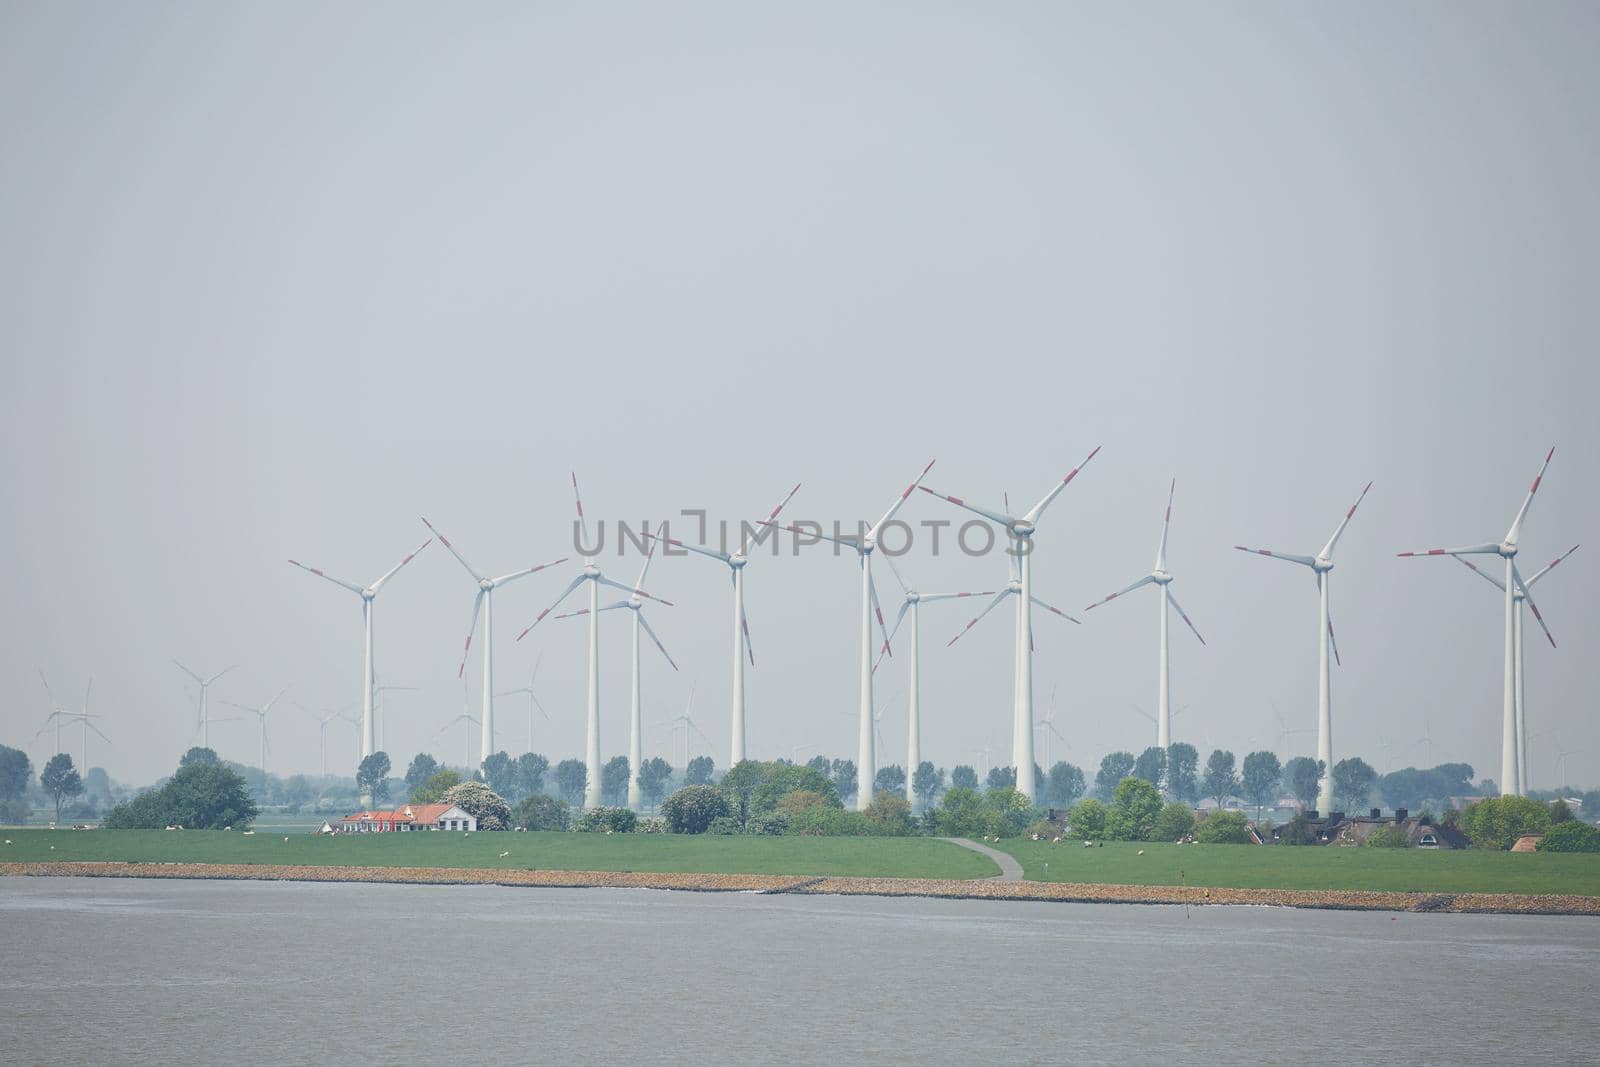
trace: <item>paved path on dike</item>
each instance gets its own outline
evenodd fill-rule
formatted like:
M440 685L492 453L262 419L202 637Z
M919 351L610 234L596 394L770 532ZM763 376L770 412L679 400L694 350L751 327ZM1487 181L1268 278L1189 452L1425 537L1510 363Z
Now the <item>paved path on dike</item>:
M941 839L981 854L994 861L1001 869L1001 873L988 879L993 881L1018 882L1023 880L1023 870L1018 861L1008 854L964 838L944 838Z

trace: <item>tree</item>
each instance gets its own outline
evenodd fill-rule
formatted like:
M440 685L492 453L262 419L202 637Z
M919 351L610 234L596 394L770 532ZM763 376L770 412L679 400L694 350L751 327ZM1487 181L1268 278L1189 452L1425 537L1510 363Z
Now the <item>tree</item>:
M1045 782L1045 794L1049 803L1064 808L1070 808L1083 795L1085 788L1085 778L1082 770L1071 764L1059 761L1051 767Z
M1114 793L1119 783L1131 773L1135 760L1131 753L1124 751L1116 751L1106 755L1102 760L1095 784L1096 793L1105 798L1110 798Z
M570 807L566 802L540 792L528 794L517 806L512 814L513 826L532 831L566 831L570 824Z
M940 792L944 791L945 771L937 768L929 761L922 761L915 770L912 780L912 789L922 807L928 809Z
M1547 805L1528 797L1504 796L1481 800L1468 807L1461 819L1461 828L1476 846L1482 848L1509 849L1519 837L1529 834L1542 834L1549 828L1550 810Z
M304 775L293 775L284 784L282 793L284 801L298 814L301 807L313 799L315 792L310 783Z
M196 746L191 748L180 758L179 767L181 768L190 766L194 764L216 764L221 762L216 752L212 748Z
M906 774L904 768L898 765L889 765L879 769L874 780L875 795L880 792L904 794L906 782Z
M1551 827L1536 845L1536 850L1543 852L1600 853L1600 829L1577 820L1568 820Z
M540 754L529 752L521 755L516 762L516 772L517 792L520 797L526 797L543 792L545 776L549 767L548 759Z
M410 801L415 804L428 804L441 802L444 795L462 781L460 774L453 769L443 768L436 771L419 787L412 791Z
M662 757L654 757L642 763L639 775L640 791L646 803L653 808L658 807L672 774L671 765Z
M699 756L688 761L685 777L686 784L695 785L701 785L710 784L714 776L714 762L710 756Z
M1109 813L1105 805L1097 799L1091 797L1078 801L1069 814L1069 825L1072 832L1085 840L1103 836L1107 822Z
M1244 759L1240 786L1244 796L1256 806L1258 823L1263 808L1276 799L1282 776L1282 767L1278 758L1273 752L1263 750L1248 754Z
M479 831L502 831L510 828L511 820L510 808L502 797L484 783L473 781L464 781L451 788L440 798L440 802L455 805L476 818Z
M32 762L24 751L0 745L0 807L0 820L24 822L27 816L27 806L25 799L32 776Z
M601 790L605 803L614 807L620 807L626 804L631 769L627 756L616 756L603 765L601 773Z
M1351 757L1340 761L1334 765L1332 777L1334 792L1346 810L1355 811L1365 806L1377 777L1376 771L1361 758Z
M991 790L1015 787L1016 779L1016 771L1014 767L1004 766L996 766L989 770L986 777L986 789Z
M1162 806L1160 794L1154 785L1140 778L1125 777L1116 787L1104 834L1110 839L1126 841L1144 841L1154 828Z
M1152 746L1145 749L1136 760L1132 770L1132 775L1160 788L1162 784L1166 768L1166 751L1160 747Z
M878 791L862 814L877 827L879 832L887 836L906 836L913 832L913 823L909 803L901 793L890 790Z
M688 834L703 834L714 819L727 816L731 810L728 796L719 788L704 784L688 785L674 793L663 802L661 809L669 830L673 833Z
M125 804L114 807L103 822L107 829L158 829L168 825L179 825L192 829L247 828L259 812L242 776L223 763L198 761L180 768L160 789L147 791Z
M961 788L976 791L979 784L975 769L968 765L956 765L951 772L951 788Z
M559 793L569 804L574 805L581 803L587 786L587 768L583 761L575 759L565 759L556 766L556 785Z
M1169 745L1167 752L1166 768L1168 796L1192 804L1198 801L1200 795L1197 778L1198 752L1191 744L1180 742Z
M1195 813L1188 805L1174 800L1163 806L1149 835L1149 840L1174 842L1180 840L1193 832L1195 825Z
M819 754L807 761L806 766L824 775L831 775L831 763L828 757Z
M404 775L404 779L408 788L408 797L414 800L416 792L441 768L433 756L424 752L416 755L410 763Z
M1200 822L1196 835L1197 842L1205 844L1252 844L1250 832L1243 812L1218 810L1212 812Z
M842 801L846 798L853 797L858 793L858 771L854 761L847 759L837 759L832 762L831 769L831 775L836 793Z
M59 752L49 760L40 776L41 787L55 802L55 819L58 823L63 800L79 796L84 790L83 783L68 754Z
M973 787L955 785L944 794L940 808L935 812L934 823L939 833L945 836L963 837L988 835L992 822L990 813L985 809L982 796Z
M1323 766L1321 761L1302 756L1290 759L1284 769L1285 784L1303 811L1309 809L1316 803Z
M1221 750L1214 750L1208 758L1203 783L1205 794L1214 799L1220 809L1228 799L1238 793L1240 784L1235 771L1235 757L1231 751Z
M377 751L361 760L356 777L358 792L372 797L375 804L382 804L388 802L388 775L391 768L390 759L386 753Z
M486 784L497 793L508 798L520 799L518 776L515 762L506 751L498 751L484 758L482 764L482 768Z

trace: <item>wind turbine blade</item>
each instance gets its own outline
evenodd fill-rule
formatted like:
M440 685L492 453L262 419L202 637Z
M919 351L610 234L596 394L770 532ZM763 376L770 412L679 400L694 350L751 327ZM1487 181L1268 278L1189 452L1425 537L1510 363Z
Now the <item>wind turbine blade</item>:
M292 686L286 685L262 708L258 713L264 717L278 701Z
M1506 544L1513 546L1517 545L1523 522L1553 455L1555 450L1553 446L1549 451L1524 500L1505 539Z
M579 573L549 607L543 610L528 627L518 634L516 640L520 641L529 632L587 579L587 574Z
M85 718L83 721L85 727L92 730L110 745L112 741L107 735L91 722ZM84 771L87 772L87 767Z
M1167 595L1168 601L1174 609L1176 609L1182 619L1204 646L1206 643L1204 639L1187 615L1175 599L1171 595L1169 590Z
M569 612L559 613L554 617L558 619L567 619L581 617L590 614L590 609L586 607ZM599 607L597 611L605 611L629 607L629 601L623 600Z
M1481 569L1466 559L1459 556L1455 556L1458 562L1483 578L1504 593L1505 589L1503 581Z
M860 541L853 535L841 537L834 537L819 530L803 530L794 525L778 526L773 522L764 520L758 525L775 526L779 529L796 534L828 541L860 552Z
M921 594L919 600L923 603L948 599L956 599L991 596L997 592L993 590L977 591L949 593Z
M637 589L644 586L646 576L652 561L657 541L649 536L648 524L646 524L643 533L649 544L640 572L634 584Z
M534 705L545 719L549 720L550 716L536 695L530 692L529 694Z
M1373 484L1370 480L1362 491L1356 502L1350 506L1346 515L1335 530L1327 543L1319 554L1320 558L1330 559L1338 541L1349 524L1357 508L1367 494Z
M667 651L655 632L641 612L638 616L640 624L676 672L680 669Z
M894 626L890 629L874 663L872 669L874 673L883 660L890 652L892 639L897 633L913 602L909 599L903 599Z
M1067 614L1054 606L1047 603L1036 596L1030 596L1031 603L1035 604L1056 615L1076 624L1081 624L1081 621Z
M91 675L86 683L86 687L82 711L87 716L90 704L93 682L93 676Z
M413 559L433 541L431 537L415 550L406 556L397 564L372 584L370 588L372 593L376 594L384 584L396 573Z
M1151 575L1146 575L1140 579L1098 601L1087 606L1084 610L1087 611L1107 603L1140 587L1155 582L1155 578Z
M635 596L669 606L675 606L672 602L648 593L637 587L629 586L611 579L602 574L594 579L601 584L622 590Z
M652 541L661 541L678 548L697 553L727 563L731 561L731 556L725 553L702 546L692 545L675 538L663 537L658 534L647 533L645 536L649 537Z
M1059 484L1053 489L1023 517L1025 521L1036 523L1050 503L1054 500L1100 450L1100 446L1096 446L1082 462L1067 473Z
M492 585L499 586L505 584L522 577L530 575L551 567L567 562L567 557L559 559L510 573L491 580Z
M1556 643L1538 608L1533 599L1527 585L1523 580L1514 562L1512 568L1512 575L1515 583L1539 625L1544 632L1552 647L1556 647Z
M889 657L893 657L892 648L890 648L889 635L875 586L875 580L869 575L869 589L870 601L880 629L880 633L884 640L884 647ZM865 565L865 556L863 556L863 565Z
M208 686L216 681L228 673L236 669L238 665L236 664L228 667L207 679L202 683Z
M1264 548L1249 548L1245 546L1235 545L1236 550L1291 562L1310 567L1314 567L1315 561L1312 557L1307 556L1286 554L1277 552Z
M1474 554L1499 554L1500 545L1495 543L1484 544L1452 548L1431 548L1422 550L1408 551L1397 553L1398 558L1452 555L1456 556Z
M1332 622L1330 614L1328 629L1328 634L1330 645L1336 661L1336 665L1342 666L1342 660L1340 656Z
M904 504L906 500L919 486L923 478L934 464L935 460L931 460L903 491L868 533L868 537L875 542L883 527Z
M1551 561L1526 581L1526 586L1530 587L1537 582L1562 561L1578 549L1579 545L1574 545L1571 549Z
M917 488L925 492L940 498L957 506L986 518L1008 529L1019 520L1006 514L982 508L972 504L961 498L942 493L934 489L919 484Z
M1166 569L1165 564L1173 496L1175 492L1175 477L1169 487L1169 497L1166 508L1156 562L1155 569L1162 572Z
M591 543L581 500L581 496L576 478L575 471L570 474L575 498L576 510L581 530L583 544L587 546Z
M287 562L299 568L347 589L360 595L364 593L363 587L328 574L318 568L312 567L290 558Z
M801 483L797 483L768 514L765 519L757 525L773 526L778 515L801 487ZM749 546L748 537L748 531L742 531L740 544L738 549L740 555L745 555Z
M741 623L747 655L751 666L755 666L755 658L753 652L753 644L751 643L748 622L748 617L747 612L742 612Z
M886 552L882 556L888 565L892 573L903 592L909 594L911 590L910 586L906 583L893 561L893 557Z
M475 597L469 631L464 642L462 659L458 669L458 678L464 678L464 668L470 653L471 644L475 634L476 626L486 592L480 587Z
M998 592L981 613L969 621L963 629L947 643L947 647L951 646L969 631L985 616L1004 599L1012 595L1012 590L1008 589Z
M197 682L202 685L207 684L206 680L201 677L182 663L174 658L172 662ZM48 692L48 683L46 683L46 688ZM41 678L43 678L42 671Z
M461 564L474 579L480 582L484 580L484 576L473 568L446 537L435 528L426 518L421 519L428 528Z

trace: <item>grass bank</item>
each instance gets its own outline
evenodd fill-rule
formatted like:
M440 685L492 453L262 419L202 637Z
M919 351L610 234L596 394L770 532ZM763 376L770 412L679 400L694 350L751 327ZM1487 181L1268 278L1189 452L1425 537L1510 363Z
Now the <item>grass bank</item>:
M1000 873L994 862L958 846L928 838L857 838L642 835L605 835L570 833L402 833L320 836L304 833L197 831L137 831L16 829L3 832L12 844L0 847L0 862L20 863L94 861L321 866L439 868L956 879L983 879Z
M1050 882L1158 886L1435 893L1495 893L1600 896L1600 855L1524 853L1472 850L1449 851L1323 847L1263 847L1244 845L1179 845L1168 843L1107 843L1102 847L1084 848L1081 841L1064 840L1059 844L1018 840L995 845L1021 862L1026 879Z

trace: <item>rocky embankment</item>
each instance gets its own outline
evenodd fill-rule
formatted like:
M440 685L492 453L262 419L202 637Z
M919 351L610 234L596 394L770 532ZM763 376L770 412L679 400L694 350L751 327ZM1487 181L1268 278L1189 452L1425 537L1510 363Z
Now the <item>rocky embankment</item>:
M1483 894L1436 894L1334 890L1234 889L1224 888L882 878L827 878L783 876L451 868L317 866L175 863L61 862L57 863L0 863L0 876L106 877L489 885L560 888L639 888L710 892L756 892L1102 903L1275 906L1303 908L1420 912L1600 915L1600 897L1565 895Z

